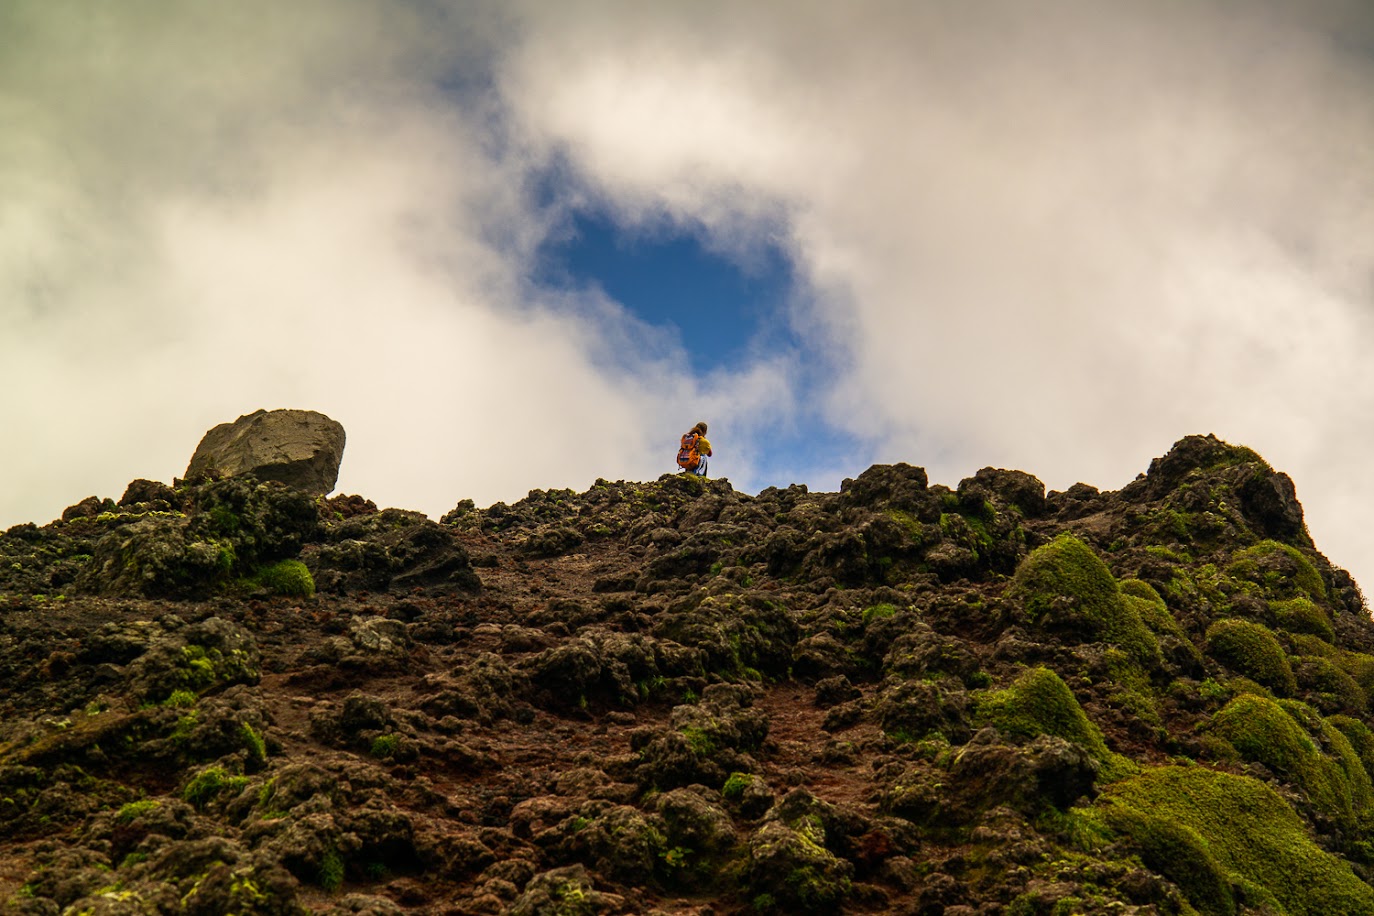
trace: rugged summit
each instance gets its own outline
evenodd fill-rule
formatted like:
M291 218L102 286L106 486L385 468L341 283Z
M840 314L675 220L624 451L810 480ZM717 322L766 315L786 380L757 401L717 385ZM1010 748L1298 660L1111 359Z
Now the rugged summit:
M308 494L323 495L332 491L337 480L346 439L343 425L316 411L285 410L261 410L239 417L236 421L217 425L206 433L193 455L185 475L187 481L211 476L219 477L248 475L264 481L277 481Z
M597 481L588 491L534 491L514 505L461 502L439 522L349 495L324 500L251 475L165 485L136 480L120 501L87 499L49 526L20 525L0 535L0 899L10 913L723 914L769 913L1044 914L1374 914L1374 738L1367 705L1374 686L1374 628L1358 586L1311 544L1292 482L1248 449L1189 436L1121 490L1049 492L1028 473L987 468L949 489L909 464L873 466L833 494L771 488L755 496L685 475L645 483Z

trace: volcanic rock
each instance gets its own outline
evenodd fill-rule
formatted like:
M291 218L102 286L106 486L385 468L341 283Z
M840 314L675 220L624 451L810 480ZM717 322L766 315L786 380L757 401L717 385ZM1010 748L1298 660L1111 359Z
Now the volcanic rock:
M875 465L831 493L771 487L754 496L684 474L540 492L483 509L464 498L440 521L350 495L325 500L252 471L226 477L223 467L172 487L138 479L118 502L91 496L47 526L24 524L0 533L0 912L31 914L592 914L649 916L903 913L924 916L1374 914L1374 625L1359 586L1311 543L1292 481L1249 449L1191 435L1118 491L1082 484L1054 493L1024 471L984 468L952 489L909 464Z
M220 424L207 432L194 453L186 472L186 479L252 475L263 481L277 481L312 495L323 495L334 489L345 444L345 431L341 424L318 412L301 410L259 410L230 423Z

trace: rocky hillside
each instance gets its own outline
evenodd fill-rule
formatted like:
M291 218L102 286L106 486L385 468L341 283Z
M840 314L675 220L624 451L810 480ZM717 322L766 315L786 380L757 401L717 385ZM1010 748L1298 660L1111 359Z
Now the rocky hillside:
M1374 738L1367 705L1374 686L1374 629L1357 585L1313 547L1291 481L1247 449L1190 436L1121 490L1049 492L1027 473L986 469L949 490L909 465L875 466L833 493L770 489L751 498L722 481L596 482L588 492L536 491L514 505L461 503L439 522L352 496L323 499L247 476L169 485L136 480L120 500L88 498L49 526L19 525L0 537L0 897L5 912L31 914L804 914L1374 914Z

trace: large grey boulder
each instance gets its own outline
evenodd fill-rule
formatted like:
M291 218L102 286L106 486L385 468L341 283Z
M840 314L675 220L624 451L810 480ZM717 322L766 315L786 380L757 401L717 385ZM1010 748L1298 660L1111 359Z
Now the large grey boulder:
M204 476L236 476L250 474L264 481L277 481L312 495L322 495L334 490L345 444L345 432L342 425L325 415L314 411L284 409L271 411L261 410L213 428L204 436L191 460L185 475L189 481Z

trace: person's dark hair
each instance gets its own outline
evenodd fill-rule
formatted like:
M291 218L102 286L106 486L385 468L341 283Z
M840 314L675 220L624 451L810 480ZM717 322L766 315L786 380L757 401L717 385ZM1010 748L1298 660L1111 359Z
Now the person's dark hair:
M705 421L701 421L694 426L692 431L697 432L704 436L707 432L707 424Z

